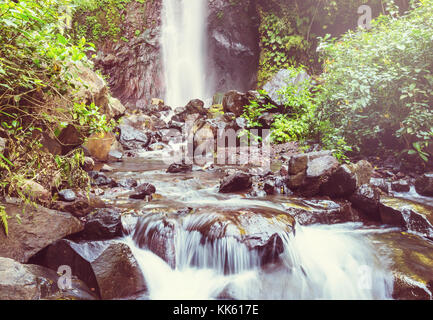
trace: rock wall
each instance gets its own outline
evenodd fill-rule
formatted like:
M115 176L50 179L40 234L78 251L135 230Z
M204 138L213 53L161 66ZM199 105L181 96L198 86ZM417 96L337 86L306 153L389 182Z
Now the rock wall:
M245 92L256 87L257 73L259 59L259 38L258 29L259 23L256 8L255 0L228 1L222 0L209 0L208 27L208 68L213 79L214 87L216 92L225 92L234 89Z
M126 5L123 11L123 19L121 27L122 31L122 36L120 40L107 39L97 45L98 49L95 65L102 70L103 74L109 77L108 81L113 95L129 108L143 107L149 104L152 98L159 98L163 96L164 88L159 38L160 38L160 14L162 7L162 0L155 0L142 2L132 1Z

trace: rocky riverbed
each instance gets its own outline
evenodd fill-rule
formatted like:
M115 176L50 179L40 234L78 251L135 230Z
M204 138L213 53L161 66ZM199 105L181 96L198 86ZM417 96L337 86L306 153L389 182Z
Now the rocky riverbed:
M15 199L3 200L10 217L21 211L21 223L11 218L8 237L0 233L0 299L135 299L182 298L255 299L347 298L360 299L430 299L433 282L432 256L433 222L432 174L410 175L371 165L367 159L348 164L340 164L329 151L313 150L301 153L294 143L267 147L263 144L254 149L235 136L231 147L217 145L218 138L228 131L238 132L246 126L237 113L244 99L255 94L231 91L224 96L223 114L205 106L201 100L193 100L184 107L173 109L158 100L141 112L124 116L115 134L91 139L82 147L87 156L83 165L89 173L91 188L89 193L73 189L60 191L50 209L41 207L26 207ZM367 285L360 288L358 277L360 270L369 270ZM244 149L250 152L247 161L241 161ZM184 281L196 278L202 282L192 284Z

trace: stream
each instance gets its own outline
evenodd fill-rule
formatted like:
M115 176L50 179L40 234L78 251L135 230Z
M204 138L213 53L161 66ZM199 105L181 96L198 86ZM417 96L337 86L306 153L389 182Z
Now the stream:
M123 220L125 235L121 241L129 245L140 266L148 286L148 292L140 299L390 299L392 294L393 278L389 268L391 263L383 243L374 242L375 236L393 231L395 229L367 227L360 223L303 226L296 224L294 233L287 230L285 223L278 220L278 215L285 215L285 207L303 200L282 196L270 196L250 198L243 194L222 194L217 192L221 173L217 170L206 171L196 166L192 173L166 174L167 165L162 161L163 151L144 152L135 158L127 158L121 163L113 164L115 170L110 176L116 179L133 178L140 183L151 182L158 191L151 202L128 199L129 191L116 188L107 190L105 200L113 206L133 209L135 214L125 216ZM210 231L221 222L220 216L237 215L249 210L266 215L266 219L257 221L248 233L268 231L279 234L283 240L284 249L275 262L262 265L259 252L252 250L232 236L225 234L213 240ZM151 239L169 239L165 233L169 233L174 239L174 245L171 249L175 262L168 263L149 249L161 248L151 243ZM165 226L167 221L173 222L175 231ZM188 207L188 213L181 211Z

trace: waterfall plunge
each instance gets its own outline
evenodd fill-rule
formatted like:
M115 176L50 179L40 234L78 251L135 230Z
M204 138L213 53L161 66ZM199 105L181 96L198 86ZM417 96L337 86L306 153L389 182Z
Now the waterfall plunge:
M163 54L164 74L166 87L165 100L166 104L175 107L183 106L187 104L189 100L197 98L205 100L206 96L205 73L205 68L206 46L205 42L207 1L203 0L163 0L162 25L162 34L161 41Z

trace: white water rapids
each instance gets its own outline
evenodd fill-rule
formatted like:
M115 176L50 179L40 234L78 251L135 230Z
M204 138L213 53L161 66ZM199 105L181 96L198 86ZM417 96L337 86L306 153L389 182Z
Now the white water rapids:
M206 72L205 68L206 46L205 36L206 34L206 25L205 21L207 6L207 1L203 0L163 0L162 23L162 32L161 43L163 55L164 73L166 88L165 103L173 107L185 106L190 100L196 98L206 100L206 82L205 78Z

